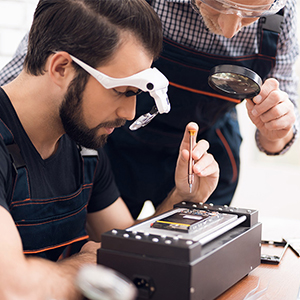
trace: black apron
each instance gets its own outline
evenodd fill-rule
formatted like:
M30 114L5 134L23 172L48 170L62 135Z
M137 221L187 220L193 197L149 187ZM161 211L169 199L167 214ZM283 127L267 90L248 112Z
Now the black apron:
M255 71L264 79L274 66L279 33L269 30L263 30L258 54L233 57L214 55L194 50L176 43L168 39L164 39L163 51L160 57L153 65L159 69L169 80L170 84L168 93L171 105L171 111L167 114L157 115L147 126L132 132L127 127L132 123L128 121L125 127L116 130L109 138L105 148L110 159L118 187L133 216L137 217L145 200L150 199L156 207L165 199L168 193L174 186L174 172L179 148L185 127L191 120L199 124L199 129L198 139L206 139L210 144L209 152L213 154L220 167L220 180L217 188L210 198L208 202L221 205L229 205L237 185L239 172L239 152L241 139L235 108L235 105L241 101L217 94L207 83L210 69L219 64L232 64L246 67ZM147 92L138 96L136 117L149 111L154 102Z
M78 252L88 238L85 228L87 209L87 205L92 191L94 174L98 159L98 155L81 155L82 159L82 184L75 193L60 197L41 199L31 199L28 171L25 163L21 155L18 145L14 142L13 135L5 124L0 119L0 133L6 145L12 159L12 162L15 173L11 198L8 204L10 212L13 218L22 240L24 254L39 256L54 261L58 260L59 258L66 257Z

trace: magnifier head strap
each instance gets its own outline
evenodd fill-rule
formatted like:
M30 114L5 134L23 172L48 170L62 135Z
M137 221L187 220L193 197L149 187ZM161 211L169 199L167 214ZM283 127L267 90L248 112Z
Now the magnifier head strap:
M114 78L107 75L93 68L77 58L71 55L70 56L73 61L80 66L97 80L104 88L109 89L117 87L126 86L130 86L135 87L145 92L149 92L154 99L158 109L158 113L166 113L170 111L170 104L168 98L167 93L169 82L165 76L156 68L151 68L147 69L128 77L122 78Z
M147 92L153 97L156 105L152 108L150 112L139 117L130 127L131 130L135 130L145 126L159 113L161 114L170 112L170 104L167 93L168 89L169 82L165 76L156 68L151 68L147 69L128 77L122 78L114 78L107 75L92 67L75 57L70 55L73 61L80 66L87 72L95 78L104 88L109 89L124 86L128 86L135 87L142 91ZM128 97L137 95L140 91L124 94Z

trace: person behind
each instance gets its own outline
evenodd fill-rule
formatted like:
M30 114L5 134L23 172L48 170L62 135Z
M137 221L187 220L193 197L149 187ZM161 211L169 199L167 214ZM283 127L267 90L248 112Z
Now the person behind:
M158 115L142 130L131 131L128 124L112 134L105 147L111 162L115 177L122 196L134 217L138 215L145 200L150 199L156 208L174 185L172 177L176 164L176 153L180 143L181 132L188 120L192 120L199 124L198 139L206 139L210 145L210 151L218 162L220 169L220 178L217 188L209 199L211 203L230 206L239 178L241 136L235 107L239 101L228 97L226 101L208 85L208 76L211 69L217 65L227 64L244 66L258 73L263 80L260 94L252 99L247 99L246 105L249 117L257 129L255 137L258 148L268 155L282 155L288 151L298 136L298 125L295 121L298 117L297 104L297 78L294 65L299 51L296 36L296 0L256 0L251 2L243 0L191 0L151 0L151 5L162 21L164 41L163 52L153 65L161 71L170 81L169 92L171 111L166 115ZM144 93L138 96L137 107L137 116L148 112L152 105L150 97ZM138 176L143 169L147 169L143 183L137 186ZM160 178L169 178L161 183ZM135 152L128 151L134 146ZM136 153L142 154L136 159Z
M96 262L96 254L102 233L113 228L124 228L133 225L134 221L116 186L107 156L102 148L109 134L135 116L136 96L138 89L133 86L119 86L107 89L99 81L78 65L84 62L95 72L109 76L110 80L124 80L149 68L161 49L162 41L160 22L157 16L144 0L120 0L116 1L94 0L40 0L37 6L29 36L28 50L23 69L18 77L0 89L0 263L0 298L4 300L19 299L83 299L73 284L78 270L83 264ZM168 210L184 199L194 201L206 201L217 184L219 171L218 166L212 155L207 153L209 145L203 140L198 142L193 150L195 183L191 194L187 182L189 130L198 130L197 124L189 122L184 132L175 175L176 188L161 205L157 212ZM68 250L83 244L82 248L66 259ZM86 148L99 149L94 151Z
M145 200L150 199L157 208L174 186L173 176L176 164L178 150L185 125L192 119L200 125L198 139L206 139L210 145L210 151L218 162L220 169L220 178L217 188L210 198L210 202L221 205L230 204L238 183L240 162L239 152L242 139L240 133L235 106L239 101L229 98L225 101L207 85L209 70L218 64L233 64L247 67L257 72L264 81L260 94L252 100L247 99L247 108L250 119L257 128L255 138L258 148L268 155L282 155L288 151L298 136L297 124L295 119L298 114L296 102L297 98L297 80L293 67L298 55L298 46L296 36L296 0L256 0L251 2L240 0L168 0L148 0L162 21L164 41L163 52L153 65L166 75L170 82L169 91L171 110L167 115L158 115L142 130L133 131L129 130L130 122L110 136L105 148L110 159L117 184L122 196L134 218L138 216ZM27 35L20 44L13 59L0 73L0 83L9 82L21 70L27 47ZM137 117L150 111L153 105L153 100L146 92L138 95L137 108ZM141 173L144 180L140 182Z

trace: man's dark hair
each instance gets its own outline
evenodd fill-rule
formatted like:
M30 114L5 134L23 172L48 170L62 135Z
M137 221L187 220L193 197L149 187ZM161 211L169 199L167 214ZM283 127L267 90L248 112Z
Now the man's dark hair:
M162 46L162 33L160 20L156 14L145 0L40 0L35 11L32 26L29 35L28 51L25 60L24 67L27 72L33 75L40 75L44 73L45 64L48 56L56 51L65 51L82 60L93 67L97 67L106 62L112 57L122 41L121 34L125 32L131 33L141 44L154 60L159 54ZM79 71L80 67L74 65Z

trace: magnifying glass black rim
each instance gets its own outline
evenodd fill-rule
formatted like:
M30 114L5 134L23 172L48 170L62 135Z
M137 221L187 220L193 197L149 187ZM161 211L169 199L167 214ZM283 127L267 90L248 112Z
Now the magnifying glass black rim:
M241 100L248 98L252 98L259 94L261 85L262 85L262 80L258 74L251 70L247 68L242 66L232 65L220 65L216 66L210 70L210 74L208 80L209 85L215 90L219 92L221 94L233 98ZM248 78L250 80L257 86L257 92L247 93L239 93L237 94L225 91L216 86L212 79L213 74L214 75L218 73L230 73L234 74L241 75Z

